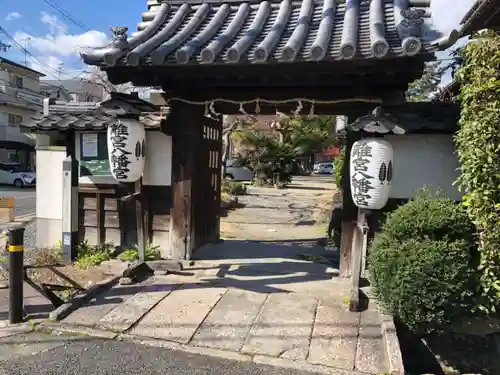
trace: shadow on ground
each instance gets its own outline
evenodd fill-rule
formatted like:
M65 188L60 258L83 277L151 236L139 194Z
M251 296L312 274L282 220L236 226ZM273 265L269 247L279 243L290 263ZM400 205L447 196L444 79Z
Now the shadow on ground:
M395 321L406 371L410 374L430 374L443 375L451 373L451 369L460 374L500 375L500 359L497 354L493 337L489 336L484 337L449 333L438 335L432 335L422 338L414 334L402 322Z

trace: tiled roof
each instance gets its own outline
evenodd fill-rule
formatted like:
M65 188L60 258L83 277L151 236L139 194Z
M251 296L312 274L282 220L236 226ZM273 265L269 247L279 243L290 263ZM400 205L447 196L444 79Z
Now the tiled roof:
M461 26L459 31L461 37L483 29L490 28L494 30L500 30L500 0L477 0L475 2L460 22Z
M408 102L398 106L392 106L378 107L369 114L358 118L358 119L342 128L342 130L374 132L386 133L392 131L397 134L402 134L406 132L427 132L431 133L436 132L452 133L457 130L460 113L460 105L456 103L426 102Z
M143 14L143 21L138 26L139 31L127 38L127 27L113 27L113 41L109 46L89 50L81 55L87 64L110 66L121 65L137 66L146 65L249 63L279 63L283 62L400 57L433 52L432 42L441 35L432 28L430 17L430 0L246 0L208 1L198 0L178 1L148 0L149 10Z
M56 130L61 131L70 130L102 130L107 128L111 124L117 122L117 116L128 114L134 114L139 116L139 120L143 123L146 128L159 128L161 120L165 118L168 112L160 113L160 108L150 103L128 94L112 93L110 99L102 103L72 102L61 102L57 101L49 105L44 109L46 114L41 114L36 117L33 117L29 123L22 123L22 127L35 130Z
M64 114L50 114L46 116L35 118L33 123L29 124L23 124L24 127L40 130L57 130L61 131L70 130L104 130L111 124L116 123L116 117L105 114L101 108L93 112L87 113L72 114L68 113ZM146 128L154 129L160 127L161 118L159 114L147 114L140 116L140 120Z

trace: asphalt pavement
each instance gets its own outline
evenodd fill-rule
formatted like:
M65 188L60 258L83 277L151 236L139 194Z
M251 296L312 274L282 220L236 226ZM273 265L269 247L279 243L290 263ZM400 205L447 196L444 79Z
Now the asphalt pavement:
M86 374L99 375L136 375L140 374L149 375L298 375L315 375L315 373L298 370L275 367L248 362L212 357L133 343L80 336L76 337L58 336L37 332L3 338L0 342L0 375L36 375L40 374L63 375L82 375Z
M30 215L34 215L36 212L36 192L35 188L17 188L9 186L0 185L0 197L15 197L15 217L21 217Z

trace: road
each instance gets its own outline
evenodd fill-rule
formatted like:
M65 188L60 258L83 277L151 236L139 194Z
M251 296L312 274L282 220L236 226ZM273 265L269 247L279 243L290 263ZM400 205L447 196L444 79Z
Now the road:
M36 210L36 192L35 188L23 188L21 189L13 187L7 186L0 186L0 197L15 197L15 216L19 217L35 214Z
M135 375L139 374L156 375L302 375L315 375L315 373L269 366L246 362L206 356L177 351L159 347L141 345L136 343L115 341L81 336L77 337L58 336L41 333L30 333L0 339L0 375L43 375L47 374L58 375L80 375L84 374L101 375Z

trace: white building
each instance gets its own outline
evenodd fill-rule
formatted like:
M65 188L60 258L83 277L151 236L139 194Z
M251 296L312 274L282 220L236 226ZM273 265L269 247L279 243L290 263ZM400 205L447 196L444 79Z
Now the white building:
M99 102L105 100L106 93L102 85L78 79L70 79L66 80L42 80L42 89L44 92L48 89L52 90L56 87L63 88L70 96L69 101L78 102ZM58 100L67 100L63 96L62 98L58 98Z
M35 137L29 134L22 132L19 126L22 123L28 121L38 112L42 109L43 101L43 97L40 92L40 79L44 74L7 59L0 57L0 161L16 161L30 167L34 167L35 143Z

